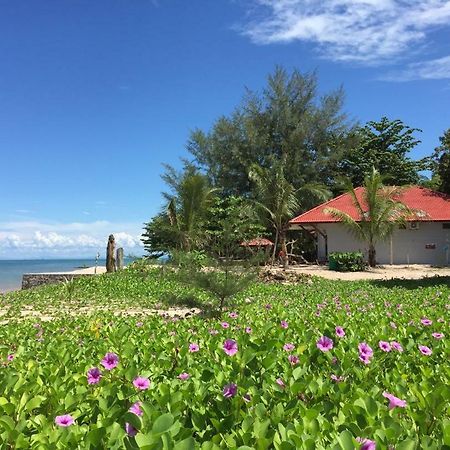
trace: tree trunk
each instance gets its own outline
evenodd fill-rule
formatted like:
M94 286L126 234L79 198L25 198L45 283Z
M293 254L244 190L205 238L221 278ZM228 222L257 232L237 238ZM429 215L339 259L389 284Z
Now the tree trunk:
M108 273L111 273L116 271L115 260L115 239L113 235L111 234L108 239L107 249L106 256L106 269Z
M286 240L286 230L282 229L280 233L280 245L282 254L281 257L282 261L283 269L287 269L288 265L288 258Z
M276 253L278 245L278 240L279 234L278 229L276 229L276 233L274 245L272 256L272 267L275 263Z
M368 258L368 262L370 267L375 267L376 265L376 252L375 247L373 243L370 243L369 245Z

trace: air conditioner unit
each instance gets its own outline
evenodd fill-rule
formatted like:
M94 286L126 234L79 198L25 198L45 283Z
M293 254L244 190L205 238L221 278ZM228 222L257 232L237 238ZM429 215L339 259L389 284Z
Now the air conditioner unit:
M420 226L419 222L409 222L409 229L412 230L417 230L421 227Z

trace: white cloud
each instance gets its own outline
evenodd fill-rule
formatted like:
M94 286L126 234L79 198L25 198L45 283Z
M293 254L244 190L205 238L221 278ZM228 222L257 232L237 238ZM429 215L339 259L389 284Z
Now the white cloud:
M35 221L0 222L0 258L75 257L95 254L99 252L104 255L109 234L114 234L117 247L123 247L126 254L131 253L142 254L142 245L140 238L142 228L141 224L128 223L116 224L105 221L99 221L87 223L76 222L72 223L43 223Z
M450 28L450 0L253 0L257 7L252 13L255 18L250 20L242 31L255 42L263 44L298 41L311 42L318 46L322 55L335 61L354 61L369 64L374 64L396 60L407 53L417 52L421 46L429 45L429 34L438 28Z
M424 79L430 80L445 79L450 79L450 56L446 56L441 58L425 61L408 64L405 68L382 77L382 79L389 81L408 81Z

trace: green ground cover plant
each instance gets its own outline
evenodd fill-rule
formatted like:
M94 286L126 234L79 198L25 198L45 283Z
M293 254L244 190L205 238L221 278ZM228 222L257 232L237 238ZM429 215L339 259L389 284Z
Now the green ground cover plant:
M334 270L344 272L351 272L364 271L365 269L364 255L360 252L333 252L329 254L329 264L330 270Z
M187 319L145 314L146 308L154 307L170 295L192 295L202 302L210 301L206 295L178 283L170 271L137 265L135 269L75 282L69 297L65 286L54 286L1 296L0 359L0 447L35 449L214 449L218 448L293 449L450 449L448 311L450 307L449 278L409 282L343 282L312 279L298 285L252 284L219 318L191 317ZM26 311L39 312L40 316L20 315ZM131 310L136 316L124 315Z

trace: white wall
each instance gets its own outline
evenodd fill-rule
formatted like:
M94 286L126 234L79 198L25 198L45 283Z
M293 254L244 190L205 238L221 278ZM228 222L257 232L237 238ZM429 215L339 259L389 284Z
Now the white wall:
M420 222L418 230L404 229L397 229L392 236L393 264L421 264L448 265L450 256L450 229L443 229L442 222ZM328 235L328 253L336 251L362 251L367 256L366 245L356 239L353 235L349 234L345 227L341 224L337 223L330 223L326 224L319 224L318 227ZM385 242L379 242L376 246L376 252L377 262L381 264L390 264L390 241ZM319 260L326 259L324 238L319 235L318 242L318 254ZM425 249L426 244L435 244L436 249Z

